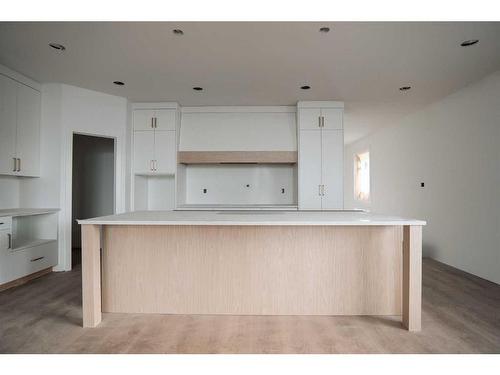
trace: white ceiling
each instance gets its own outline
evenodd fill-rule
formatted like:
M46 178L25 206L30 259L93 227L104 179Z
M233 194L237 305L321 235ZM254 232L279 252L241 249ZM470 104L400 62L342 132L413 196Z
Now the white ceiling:
M5 23L0 23L0 63L40 82L60 82L126 97L133 101L177 101L182 105L293 105L299 100L345 100L345 134L347 143L359 138L459 89L464 86L500 69L500 23L319 23L289 22L256 23L191 22L173 23ZM68 49L61 53L50 48L49 42L63 43ZM459 46L466 39L480 39L479 44L466 48ZM403 93L397 89L404 85L411 85L413 90ZM329 26L332 30L326 34L318 32L320 26ZM178 36L171 33L174 28L183 29L184 35ZM308 92L298 89L304 83L313 87ZM126 86L118 87L111 83L116 80L124 81ZM203 86L204 92L192 91L193 86Z

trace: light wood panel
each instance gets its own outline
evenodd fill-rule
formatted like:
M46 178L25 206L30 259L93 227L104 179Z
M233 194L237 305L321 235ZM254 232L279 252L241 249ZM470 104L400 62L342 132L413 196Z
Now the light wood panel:
M101 234L100 225L82 225L82 292L83 324L84 327L96 327L101 321L101 251L100 240Z
M334 315L401 315L402 255L402 226L343 227L320 226L104 226L103 276L103 312L194 314Z
M421 309L422 287L422 226L404 226L403 231L403 318L402 316L403 325L410 331L421 331Z
M292 164L297 163L297 151L178 151L178 162L184 164L205 164L228 163L263 163L286 164Z

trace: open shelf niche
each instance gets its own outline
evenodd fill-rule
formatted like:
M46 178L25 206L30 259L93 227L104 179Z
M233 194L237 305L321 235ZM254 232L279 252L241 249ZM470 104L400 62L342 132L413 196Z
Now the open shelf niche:
M175 207L175 174L151 175L146 175L136 174L134 177L134 210L173 210Z
M47 213L18 216L14 216L12 219L12 251L17 251L50 243L57 243L58 214L54 212L49 212Z

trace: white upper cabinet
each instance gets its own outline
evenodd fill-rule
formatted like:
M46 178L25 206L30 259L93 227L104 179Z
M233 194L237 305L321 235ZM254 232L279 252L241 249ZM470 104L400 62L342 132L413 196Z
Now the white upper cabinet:
M176 123L177 109L135 109L133 112L133 127L134 131L133 148L133 159L134 161L133 172L138 175L175 174L176 166Z
M303 108L305 109L300 109L298 113L299 125L299 130L317 130L321 128L321 109L317 108Z
M13 80L0 74L0 174L5 174L19 176L39 176L40 167L39 163L40 155L40 92L30 87Z
M133 110L133 130L154 130L154 110L141 109L139 110Z
M343 209L343 154L344 150L343 131L343 104L336 102L298 102L298 119L299 123L298 140L299 145L298 186L298 202L300 210L328 210Z
M16 122L17 114L16 108L17 98L17 82L14 81L0 74L0 174L9 174L14 175L17 169L16 150L16 130L17 126Z
M326 130L338 130L343 129L343 109L337 108L321 108L322 124L322 128Z
M134 130L175 130L176 118L176 109L137 109L133 111L133 118Z
M18 87L17 104L17 121L16 154L18 159L18 165L19 175L28 176L39 176L40 166L40 93L27 86L21 85Z
M299 130L316 130L320 129L335 130L343 129L343 108L301 108L298 113L299 123Z
M172 109L161 109L159 110L155 110L154 116L155 120L155 129L158 130L172 130L172 131L176 130L176 110Z

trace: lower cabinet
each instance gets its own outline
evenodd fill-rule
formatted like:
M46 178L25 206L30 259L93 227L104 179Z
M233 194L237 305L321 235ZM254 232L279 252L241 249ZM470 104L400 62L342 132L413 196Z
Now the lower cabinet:
M134 131L134 174L175 174L176 164L176 131L156 131Z
M22 213L13 212L18 216L4 216L0 217L0 290L6 284L45 269L53 267L58 264L58 242L57 238L58 218L58 214L56 210L51 210L44 213L37 213L36 210L32 213L26 213L22 212L30 209L14 210Z
M50 267L56 266L58 262L57 241L52 241L44 244L13 251L12 250L2 249L0 252L0 285L23 277Z
M155 162L155 172L161 174L175 174L176 166L176 131L155 131L155 146L154 150L155 156L154 158Z
M321 148L322 158L322 171L321 175L322 193L322 209L327 210L343 209L343 183L344 179L343 172L343 159L344 147L343 130L325 130L321 130L322 136L322 144Z
M299 161L298 200L299 209L308 210L320 210L322 207L321 186L322 166L322 144L321 131L317 130L304 130L299 132L299 151L298 155Z
M134 131L134 172L140 174L148 174L154 171L153 167L154 155L154 131Z
M299 176L298 185L299 189L298 202L299 210L330 210L343 209L343 130L299 130Z

